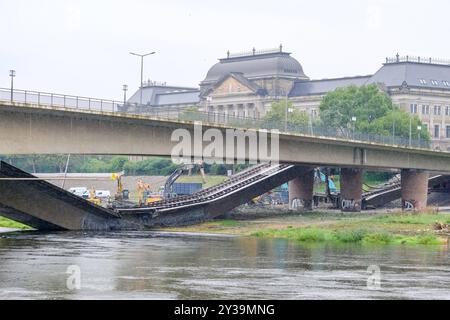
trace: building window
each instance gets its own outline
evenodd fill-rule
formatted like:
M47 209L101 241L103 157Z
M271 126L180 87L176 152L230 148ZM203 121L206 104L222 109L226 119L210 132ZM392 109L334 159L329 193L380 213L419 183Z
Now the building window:
M420 84L425 85L427 84L427 81L424 79L419 79L420 83Z
M446 138L450 138L450 127L448 124L446 127Z
M450 108L448 105L445 109L445 114L446 116L450 116Z
M417 113L417 104L411 104L410 107L410 113L415 114Z
M439 85L439 82L436 80L431 80L432 85L437 86Z
M440 127L439 125L435 125L434 128L434 138L439 138L440 136Z
M443 84L444 86L449 87L450 87L450 82L445 80L444 79Z
M429 105L422 105L422 114L427 115L429 114Z
M434 106L434 115L438 115L437 116L441 115L441 106Z

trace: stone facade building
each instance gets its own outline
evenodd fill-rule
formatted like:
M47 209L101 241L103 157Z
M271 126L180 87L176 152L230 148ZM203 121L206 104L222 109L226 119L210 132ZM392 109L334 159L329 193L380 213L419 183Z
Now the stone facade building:
M219 121L225 121L229 117L244 117L261 118L270 109L273 102L287 99L292 102L293 107L305 112L312 118L319 117L319 105L324 95L336 89L352 85L360 86L368 84L377 84L381 90L389 94L395 104L399 105L402 109L416 115L420 118L431 135L436 148L450 151L450 61L444 61L410 56L387 58L378 71L371 75L317 80L311 80L304 72L301 64L281 47L275 49L260 51L253 50L249 52L236 54L227 53L227 56L211 67L199 88L176 88L153 94L154 98L145 100L148 108L183 108L195 105L202 111L213 114ZM144 90L151 91L151 87L144 87ZM137 99L138 91L132 99Z
M143 88L136 92L128 99L126 104L120 107L120 111L147 114L164 114L177 111L186 108L198 105L200 92L198 88L189 87L171 86L164 82L158 82L149 80L143 83ZM141 90L143 104L140 106Z
M292 102L293 107L305 112L312 118L319 117L319 106L324 95L336 89L352 85L360 86L370 84L377 84L381 90L389 94L394 103L406 111L417 115L425 125L424 129L429 131L436 148L450 151L450 61L444 61L407 56L403 57L388 58L379 70L372 75L318 80L311 80L304 74L302 66L288 53L282 51L281 47L277 50L259 52L253 51L247 54L229 55L211 68L205 79L200 85L200 105L203 111L212 112L217 114L251 117L262 117L271 106L273 102L288 98Z
M260 51L253 50L247 53L231 54L227 52L227 57L219 60L208 72L205 79L200 84L200 104L203 111L212 112L226 116L261 117L270 107L272 102L288 95L296 81L308 81L309 79L304 73L301 64L288 53L283 51L281 45L279 49Z

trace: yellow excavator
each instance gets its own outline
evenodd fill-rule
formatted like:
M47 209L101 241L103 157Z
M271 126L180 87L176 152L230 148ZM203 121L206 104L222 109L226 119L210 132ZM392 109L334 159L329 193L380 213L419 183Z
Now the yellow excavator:
M90 202L100 206L102 204L101 199L97 198L96 195L96 191L94 187L92 187L89 191L89 196L87 200Z
M144 183L141 179L138 179L136 187L137 192L138 196L138 202L139 206L149 205L149 204L163 200L161 195L156 193L152 193L150 184L148 184Z
M123 200L123 190L122 177L124 174L124 172L119 172L121 173L113 173L111 177L112 180L117 181L117 188L115 196L115 200Z

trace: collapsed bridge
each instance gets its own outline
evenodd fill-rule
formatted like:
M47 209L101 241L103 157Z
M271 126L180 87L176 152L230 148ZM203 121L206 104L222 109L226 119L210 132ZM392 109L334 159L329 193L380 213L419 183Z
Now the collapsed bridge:
M138 230L161 226L171 226L198 223L221 215L232 209L248 202L255 197L265 193L305 173L305 168L291 165L280 165L262 164L240 172L221 184L201 191L190 196L172 198L151 204L151 206L107 209L96 205L48 182L39 179L32 175L4 162L0 162L0 215L25 224L40 230L94 230L98 231L115 230Z

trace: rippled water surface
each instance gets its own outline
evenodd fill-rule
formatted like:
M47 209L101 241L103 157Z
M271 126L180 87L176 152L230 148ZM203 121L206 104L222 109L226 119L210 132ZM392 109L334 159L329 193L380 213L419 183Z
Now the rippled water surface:
M280 239L262 239L205 235L154 233L120 233L98 234L74 233L33 233L0 235L0 299L208 299L388 299L450 299L450 260L448 247L409 247L395 246L379 247L322 245L306 246ZM81 290L71 290L67 289L68 266L79 266L81 273ZM367 268L374 265L381 269L381 289L369 290L367 286L368 273Z

